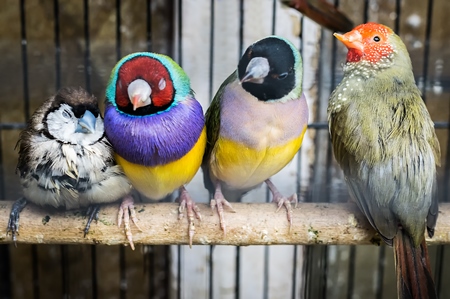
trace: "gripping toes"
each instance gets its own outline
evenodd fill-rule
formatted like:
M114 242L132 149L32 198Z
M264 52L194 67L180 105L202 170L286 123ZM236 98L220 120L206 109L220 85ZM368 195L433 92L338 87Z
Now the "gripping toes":
M130 222L130 218L136 227L141 231L143 230L138 226L138 221L134 207L134 201L133 197L129 195L124 198L119 208L118 217L117 221L120 228L123 219L124 224L124 228L125 234L132 250L136 249L135 248L133 240L133 236L131 230Z
M196 217L201 222L202 218L200 211L195 202L189 195L187 191L184 187L180 187L180 195L179 199L180 203L178 211L178 219L181 220L184 216L184 210L186 210L187 217L188 221L188 230L189 242L189 246L192 247L193 237L195 233L195 225L194 221Z
M26 205L27 203L26 199L23 197L14 202L12 206L8 222L7 229L7 234L11 232L12 239L16 247L17 236L19 232L19 225L20 213Z
M232 206L226 199L219 197L220 198L213 199L211 200L210 205L212 210L216 209L218 213L219 218L220 226L224 233L225 236L226 234L226 223L224 215L224 206L228 207L232 212L236 212L235 211Z
M86 216L88 216L88 218L87 222L85 226L84 233L84 238L88 234L91 224L93 220L98 221L99 215L100 205L97 204L89 206L86 212Z
M284 204L287 211L287 218L289 222L290 226L289 225L289 230L290 232L292 226L293 220L293 212L291 204L292 202L294 203L294 207L298 207L297 206L298 201L297 194L294 194L287 198L281 195L281 194L275 186L269 178L265 181L271 192L273 197L273 202L277 203L278 208L277 209L278 212Z
M294 203L294 207L296 208L297 207L298 199L297 194L292 194L289 198L283 197L278 197L273 200L278 205L277 212L281 209L282 205L286 208L287 218L289 222L290 226L289 229L291 229L293 221L293 213L292 204L290 203Z

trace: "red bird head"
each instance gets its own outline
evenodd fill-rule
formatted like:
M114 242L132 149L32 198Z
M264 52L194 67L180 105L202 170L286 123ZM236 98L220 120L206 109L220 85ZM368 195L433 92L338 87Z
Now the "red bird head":
M365 61L373 63L371 64L376 64L380 62L385 58L389 58L395 52L395 48L393 44L395 42L396 38L393 39L390 37L395 36L399 40L398 36L394 33L392 29L386 26L376 23L365 23L367 24L362 24L356 27L350 32L343 34L334 33L334 36L344 44L348 49L347 62L354 62Z
M151 53L138 53L133 57L129 58L123 62L118 70L118 77L116 87L116 103L120 110L126 113L134 115L145 115L166 109L174 101L175 91L171 76L166 66L159 60L159 56L153 57Z

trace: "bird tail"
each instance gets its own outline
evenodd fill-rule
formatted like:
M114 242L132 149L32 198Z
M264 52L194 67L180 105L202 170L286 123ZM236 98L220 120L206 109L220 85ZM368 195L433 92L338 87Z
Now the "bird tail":
M404 230L399 229L399 231L394 239L394 252L396 269L397 281L398 298L404 299L437 298L437 294L431 273L431 269L429 260L428 251L425 240L425 238L417 248L411 239Z

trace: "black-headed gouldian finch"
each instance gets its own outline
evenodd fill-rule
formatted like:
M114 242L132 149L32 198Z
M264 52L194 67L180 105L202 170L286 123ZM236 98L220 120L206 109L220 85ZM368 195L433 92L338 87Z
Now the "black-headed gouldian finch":
M432 121L414 79L410 57L405 46L399 37L388 27L375 23L366 23L358 26L347 34L334 34L348 49L347 60L344 66L344 77L331 95L328 107L329 128L335 157L342 169L351 195L372 225L387 244L394 247L399 298L437 298L432 276L424 234L426 228L429 236L433 236L438 214L438 202L435 196L436 184L436 167L440 162L440 149Z
M265 182L268 186L279 209L284 205L286 207L288 220L292 226L292 211L291 202L297 203L297 195L295 194L288 198L282 196L269 178L277 173L289 163L300 148L308 120L308 109L306 100L302 92L302 60L299 52L292 43L280 37L271 36L260 40L248 47L239 62L238 67L223 83L214 98L206 114L207 135L208 139L203 165L206 186L214 193L214 199L210 202L213 209L217 207L221 227L226 234L226 226L223 213L223 204L231 208L228 201L237 197Z
M37 109L28 122L27 127L22 131L17 145L19 149L19 158L17 168L25 195L14 203L9 219L8 230L12 235L14 242L18 233L20 212L25 206L29 202L45 207L75 209L90 207L89 218L85 228L85 234L88 232L92 219L97 217L99 204L113 202L128 196L131 190L131 184L125 176L120 166L115 164L112 148L104 133L104 124L99 111L97 99L81 88L62 88L53 96L46 101Z
M105 131L116 153L116 159L135 188L146 197L152 200L160 200L179 188L180 194L180 206L179 217L183 217L183 209L187 209L189 228L189 242L191 246L194 233L194 217L201 219L199 211L183 185L190 182L200 167L206 144L206 132L203 111L201 105L194 97L189 78L179 65L166 55L142 52L128 55L121 59L114 68L106 92ZM119 226L123 215L126 233L132 247L133 242L129 226L128 212L131 212L132 219L136 223L132 199L127 198L120 207L118 220Z

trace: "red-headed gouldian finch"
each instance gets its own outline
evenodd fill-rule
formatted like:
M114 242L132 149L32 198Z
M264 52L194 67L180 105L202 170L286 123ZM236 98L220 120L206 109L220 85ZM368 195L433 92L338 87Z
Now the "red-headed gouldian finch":
M116 153L116 159L135 188L146 197L152 200L162 199L176 190L180 192L180 206L179 217L182 217L184 208L187 208L189 227L189 242L191 246L194 233L194 217L201 217L193 199L189 195L184 185L190 182L200 167L206 144L206 132L202 107L194 97L189 78L179 65L166 55L142 52L128 55L120 60L113 69L106 92L105 131ZM123 214L126 233L132 247L132 237L129 227L128 211L131 212L132 219L136 222L132 200L128 199L122 203L119 213L119 227Z

